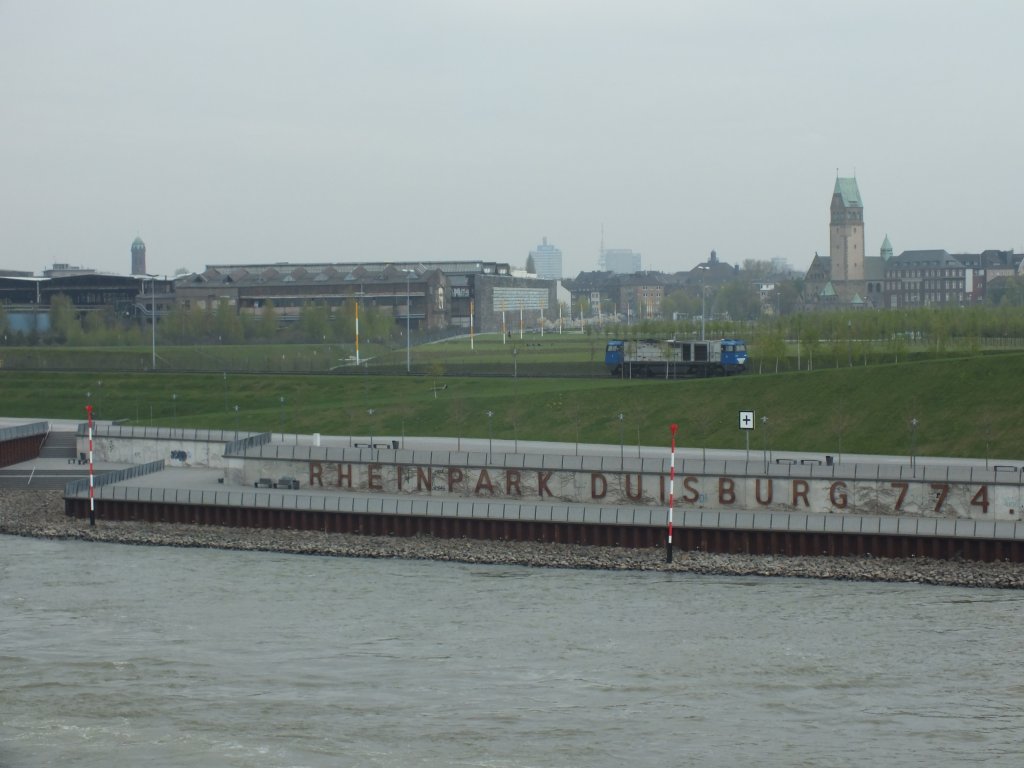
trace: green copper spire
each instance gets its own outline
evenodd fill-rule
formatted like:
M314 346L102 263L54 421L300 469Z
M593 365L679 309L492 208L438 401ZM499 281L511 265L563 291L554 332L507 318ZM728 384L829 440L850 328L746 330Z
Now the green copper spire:
M833 194L840 196L845 207L863 207L856 179L854 178L841 178L837 177Z
M887 260L893 257L893 250L887 234L886 235L880 250L880 255L883 260Z

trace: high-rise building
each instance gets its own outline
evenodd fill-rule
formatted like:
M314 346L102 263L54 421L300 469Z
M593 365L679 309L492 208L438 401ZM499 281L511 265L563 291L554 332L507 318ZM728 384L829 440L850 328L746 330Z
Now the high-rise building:
M633 274L642 270L641 261L641 254L629 249L602 249L601 254L602 266L604 270L620 274Z
M548 243L547 238L543 236L542 243L529 253L529 257L533 265L533 270L537 277L543 279L561 280L563 276L562 269L562 253L560 249Z

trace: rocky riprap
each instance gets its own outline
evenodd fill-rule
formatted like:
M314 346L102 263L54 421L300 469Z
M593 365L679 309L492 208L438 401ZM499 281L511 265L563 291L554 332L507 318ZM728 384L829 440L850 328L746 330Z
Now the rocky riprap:
M406 538L320 533L316 532L150 523L98 521L93 528L86 521L65 516L62 491L0 490L0 534L57 539L75 539L137 545L209 548L350 557L397 558L540 567L617 570L669 571L701 574L771 576L865 581L909 582L942 585L1018 589L1024 588L1024 565L1003 562L991 563L921 559L887 559L864 557L796 557L676 552L673 564L666 563L664 548L642 549L466 539L442 539L426 536Z

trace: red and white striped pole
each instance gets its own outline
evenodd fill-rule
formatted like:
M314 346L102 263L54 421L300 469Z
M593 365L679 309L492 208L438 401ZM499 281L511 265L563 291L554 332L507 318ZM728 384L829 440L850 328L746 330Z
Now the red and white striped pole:
M674 497L675 459L677 423L670 424L671 436L670 488L669 497L666 550L666 562L670 564L673 560L673 519Z
M93 455L93 408L91 404L87 404L86 408L88 416L89 468L89 520L90 526L95 526L94 501Z

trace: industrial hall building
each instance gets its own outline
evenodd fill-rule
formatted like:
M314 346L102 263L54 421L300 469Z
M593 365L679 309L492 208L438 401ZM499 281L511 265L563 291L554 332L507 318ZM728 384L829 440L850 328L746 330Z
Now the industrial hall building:
M176 278L174 286L176 301L182 307L212 310L225 301L240 314L257 314L270 302L283 324L297 319L306 303L323 304L332 312L354 300L361 306L387 310L403 325L408 322L415 331L427 331L457 328L480 331L499 331L508 325L523 323L530 329L557 315L557 281L515 276L509 264L483 261L441 261L433 262L294 263L210 265L202 272Z
M138 237L131 243L131 275L114 275L59 263L39 277L24 271L0 270L0 298L10 331L28 334L49 331L49 309L54 296L65 295L80 315L103 310L146 322L166 316L174 307L212 311L225 304L239 314L259 315L270 304L283 326L298 319L304 305L325 305L332 313L348 302L355 301L362 308L390 311L398 324L423 332L463 329L490 332L523 327L531 329L558 319L558 281L514 273L508 263L476 261L232 264L209 265L201 272L167 278L146 274L146 244Z

